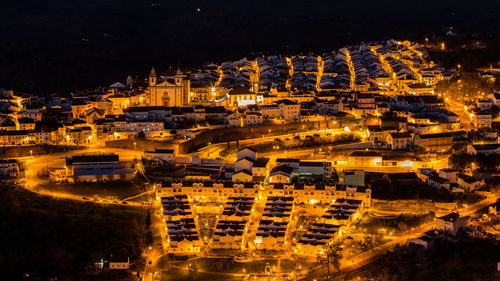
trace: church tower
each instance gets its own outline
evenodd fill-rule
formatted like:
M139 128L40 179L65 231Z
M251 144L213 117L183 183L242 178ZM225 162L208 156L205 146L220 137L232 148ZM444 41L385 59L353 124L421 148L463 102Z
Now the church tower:
M182 84L182 74L179 68L178 67L175 77L175 83L177 86L181 86Z
M154 66L151 70L149 77L149 86L155 86L157 82L157 76L154 68Z
M133 80L131 76L129 74L126 81L127 86L130 88L134 87L133 86Z

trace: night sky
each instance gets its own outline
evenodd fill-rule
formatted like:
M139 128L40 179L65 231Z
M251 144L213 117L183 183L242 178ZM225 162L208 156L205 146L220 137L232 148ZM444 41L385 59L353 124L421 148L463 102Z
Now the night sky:
M348 44L393 38L420 40L434 35L442 35L445 27L453 26L458 33L497 37L500 32L500 2L496 0L473 1L469 0L442 1L430 0L409 1L381 0L346 1L316 0L197 1L183 0L103 0L82 1L52 0L47 1L31 0L2 0L0 4L0 88L4 88L37 93L66 92L76 89L91 89L101 85L108 85L118 80L123 81L128 74L145 76L153 65L158 69L198 66L212 61L217 62L244 57L252 58L259 54L292 54L314 52L327 52Z

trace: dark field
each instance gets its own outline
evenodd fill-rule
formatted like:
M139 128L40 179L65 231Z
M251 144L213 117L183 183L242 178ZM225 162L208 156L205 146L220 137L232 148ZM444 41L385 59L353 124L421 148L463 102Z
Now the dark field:
M37 93L66 92L77 89L88 89L126 79L127 74L144 76L153 65L159 70L169 67L188 67L208 62L255 56L260 53L280 54L330 51L347 44L395 38L422 40L426 37L443 34L443 28L453 26L459 34L473 34L490 38L498 36L500 24L498 17L500 3L496 0L473 1L467 0L423 0L419 1L371 0L349 1L316 0L308 1L286 0L225 1L219 0L79 0L72 1L58 0L39 1L34 0L5 0L0 2L0 87Z
M355 272L333 280L364 280L368 279L377 280L452 280L458 281L475 280L499 280L500 274L496 268L498 260L500 259L500 246L496 240L468 240L456 241L444 239L437 239L432 242L431 247L427 250L417 246L404 249L383 255L379 260Z
M90 278L85 271L85 267L103 258L108 259L112 254L116 257L124 256L133 258L141 255L145 243L146 211L138 208L104 206L91 203L79 203L68 200L55 200L51 198L38 196L25 190L14 190L1 186L0 194L0 241L4 241L0 246L0 266L2 273L0 280L20 280L23 273L38 274L52 273L62 280L75 280L79 276L85 280L97 280L95 276Z
M55 193L61 192L62 193L70 193L75 195L84 196L88 197L89 199L93 200L94 196L102 198L113 198L113 200L121 200L144 192L144 188L137 184L129 182L107 182L105 183L86 183L68 184L48 183L38 187L38 188L48 190Z

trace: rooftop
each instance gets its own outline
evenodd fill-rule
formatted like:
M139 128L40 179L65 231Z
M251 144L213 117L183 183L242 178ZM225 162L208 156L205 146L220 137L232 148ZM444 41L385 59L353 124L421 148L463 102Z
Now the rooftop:
M361 151L356 151L352 152L349 156L360 157L373 157L382 156L382 154L378 152L369 150L365 150Z

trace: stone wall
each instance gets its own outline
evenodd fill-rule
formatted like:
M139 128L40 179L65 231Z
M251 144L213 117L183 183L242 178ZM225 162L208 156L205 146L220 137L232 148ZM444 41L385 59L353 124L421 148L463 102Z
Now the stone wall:
M136 140L130 139L121 139L123 140L118 140L106 141L105 144L106 147L137 150L140 151L153 150L157 148L162 149L176 149L177 145L169 142L149 140L144 140L140 139Z
M247 127L232 127L206 131L201 133L194 138L179 144L179 153L191 153L202 147L206 146L210 143L213 144L217 143L234 142L241 140L257 138L265 136L270 136L302 132L305 130L324 129L325 125L324 122L313 121L315 122L297 122L285 124L268 124L259 126Z
M51 145L32 145L30 146L18 146L0 147L0 158L11 158L31 156L42 155L67 151L73 150L84 149L86 147L78 146Z

